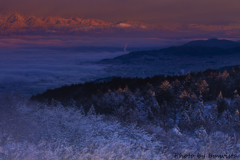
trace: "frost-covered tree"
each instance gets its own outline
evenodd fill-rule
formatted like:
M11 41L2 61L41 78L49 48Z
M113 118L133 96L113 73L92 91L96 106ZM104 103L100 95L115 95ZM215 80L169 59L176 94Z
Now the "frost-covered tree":
M84 115L86 114L82 104L81 104L80 108L80 112L83 116Z
M192 77L191 73L188 73L185 78L184 82L183 82L186 87L189 88L191 85L193 77Z
M122 102L122 106L127 109L133 108L131 109L137 108L137 104L135 95L129 90L126 91L126 89L122 94L124 98Z
M207 136L208 135L205 128L202 126L198 129L196 129L196 131L194 133L195 136L199 138L203 138Z
M225 110L229 109L229 105L226 99L224 97L223 99L222 92L220 92L217 98L217 103L218 113L221 114L225 111L223 110Z
M240 122L239 111L237 109L234 116L234 122L235 124L239 124Z
M197 109L196 113L195 114L195 122L197 122L201 123L205 122L205 120L203 112L202 113L201 109Z
M188 112L191 122L196 122L196 120L197 114L198 114L196 109L195 109L190 105Z
M208 121L210 121L212 123L216 123L218 119L218 112L217 105L212 105L209 112Z
M175 94L174 96L174 92L170 83L166 80L162 82L161 85L156 88L156 98L159 104L161 104L164 102L162 101L167 101L167 103L169 103L173 101Z
M185 104L180 107L180 111L189 110L190 103L189 105L188 101L186 101Z
M228 111L230 110L224 110L223 114L222 112L221 120L221 124L230 124L232 120L232 116L230 112Z
M57 107L60 106L58 107L62 106L61 102L56 100L52 98L50 104L51 107Z
M229 74L225 69L222 73L220 72L219 72L217 77L216 78L216 82L217 86L214 86L221 91L223 91L224 96L229 95L231 95L227 92L229 92Z
M165 126L167 118L167 109L168 105L166 101L165 100L161 106L161 120L163 121L164 125Z
M183 134L180 132L180 128L176 125L170 130L170 134L181 136Z
M155 120L156 119L155 115L154 115L152 110L151 107L148 107L146 112L147 114L147 118L151 120Z
M94 96L92 96L92 100L94 104L96 104L99 111L98 112L102 113L109 114L113 113L113 111L119 108L122 104L124 98L122 94L123 93L117 93L110 91L112 90L107 90L109 91L107 92L102 95L98 97Z
M239 97L238 93L236 89L234 92L234 97L231 103L231 112L235 112L235 111L240 109L240 95Z
M95 109L93 105L91 105L91 107L88 112L87 115L96 115L96 113Z
M145 97L145 105L147 109L147 114L148 112L149 118L153 119L151 118L155 117L157 119L159 119L161 115L161 110L160 106L157 101L155 97L155 92L150 89L149 89L146 96Z
M181 118L179 123L183 125L185 125L189 126L191 124L191 120L189 114L187 110L185 110L181 112Z

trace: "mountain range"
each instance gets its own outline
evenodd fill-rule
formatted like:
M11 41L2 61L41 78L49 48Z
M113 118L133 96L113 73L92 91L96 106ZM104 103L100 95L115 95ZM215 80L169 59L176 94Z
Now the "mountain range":
M67 18L57 17L48 17L42 18L44 17L28 16L23 16L17 13L0 13L0 35L14 35L19 34L17 35L28 34L66 34L64 33L71 34L89 33L94 32L94 33L105 32L112 32L123 29L125 28L129 30L134 29L135 31L140 30L148 29L149 30L158 28L158 26L145 24L141 22L137 21L112 22L108 22L96 19L88 19L76 17Z
M118 22L109 22L101 20L89 18L71 17L65 18L57 16L53 17L51 16L47 17L25 16L18 13L12 12L14 13L0 13L0 36L7 35L66 35L103 35L107 36L108 35L115 36L116 34L122 36L133 36L135 37L140 36L157 37L161 38L166 37L186 37L190 38L197 37L203 37L207 38L212 37L231 37L235 38L240 36L240 24L214 25L192 24L148 24L138 21L133 21L129 20Z

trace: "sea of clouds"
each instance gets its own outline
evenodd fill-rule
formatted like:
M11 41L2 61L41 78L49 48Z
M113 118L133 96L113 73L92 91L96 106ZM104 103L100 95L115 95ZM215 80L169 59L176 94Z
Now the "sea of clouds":
M190 40L176 40L153 38L129 38L118 38L110 37L106 38L94 37L65 37L27 36L21 37L0 37L0 93L9 92L19 92L27 96L35 95L35 94L43 92L47 89L51 89L65 85L75 84L93 80L100 78L108 77L108 73L103 70L106 66L100 65L93 63L102 59L109 58L113 58L117 56L129 53L132 50L139 50L164 47L183 43Z

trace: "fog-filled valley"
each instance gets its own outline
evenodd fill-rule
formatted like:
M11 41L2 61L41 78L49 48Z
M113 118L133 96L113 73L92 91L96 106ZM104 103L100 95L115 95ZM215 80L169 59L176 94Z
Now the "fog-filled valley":
M134 38L130 39L126 38L116 38L112 37L106 38L80 37L58 37L54 36L46 37L36 36L34 37L24 36L22 37L0 37L0 57L1 55L0 64L1 65L0 72L0 93L16 91L24 94L29 97L32 95L43 92L47 89L52 89L67 84L75 84L111 76L117 76L122 73L116 73L106 71L109 67L106 65L102 65L95 63L103 59L116 57L120 55L123 55L135 50L140 50L155 49L176 44L182 44L187 40L179 41L175 40L159 39L154 40L143 38Z
M29 96L43 91L49 88L55 88L67 84L78 83L93 80L103 75L103 71L100 71L105 67L91 63L106 57L113 57L118 55L125 54L125 52L116 52L112 53L108 52L89 52L81 53L57 51L31 49L25 50L10 49L6 49L1 51L1 57L0 64L1 62L0 74L1 72L0 81L0 89L1 93L6 92L16 91L21 92Z

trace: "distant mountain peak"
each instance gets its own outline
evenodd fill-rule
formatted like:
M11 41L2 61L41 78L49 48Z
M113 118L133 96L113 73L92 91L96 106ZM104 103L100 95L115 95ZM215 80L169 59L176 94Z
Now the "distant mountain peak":
M30 16L32 17L28 17L26 21L27 25L30 26L34 26L32 27L39 26L43 25L43 22L44 24L43 20L34 16Z
M25 22L25 18L19 14L18 13L14 13L12 14L8 17L6 21L9 23L22 22L22 23Z
M65 18L57 16L49 16L45 18L41 17L31 16L24 16L16 12L2 12L0 15L0 35L40 35L44 34L59 35L92 35L117 36L133 36L137 37L160 38L178 38L189 37L194 38L191 36L195 35L195 37L206 37L219 35L219 37L225 37L226 35L230 37L239 37L240 33L240 24L228 25L223 26L217 25L210 25L194 24L190 25L176 24L149 24L138 21L129 20L118 22L110 22L102 20L90 18L74 17ZM231 48L237 46L237 45L227 41L228 40L220 40L215 38L207 40L213 46L224 48ZM199 42L191 42L185 45L200 45L198 44L205 46L205 42L201 42L202 44L198 41ZM218 43L220 44L221 41L221 45L215 45ZM229 43L228 46L224 44Z
M90 34L99 33L97 34L106 33L111 33L124 32L127 30L133 31L136 30L146 30L149 25L143 23L138 21L131 21L129 20L121 22L115 23L96 19L88 18L83 18L75 17L65 18L57 16L49 16L45 18L33 16L23 16L16 12L9 13L5 12L0 13L0 35L22 34L44 34L42 33L51 34L84 34L88 33ZM121 28L121 30L118 29Z

